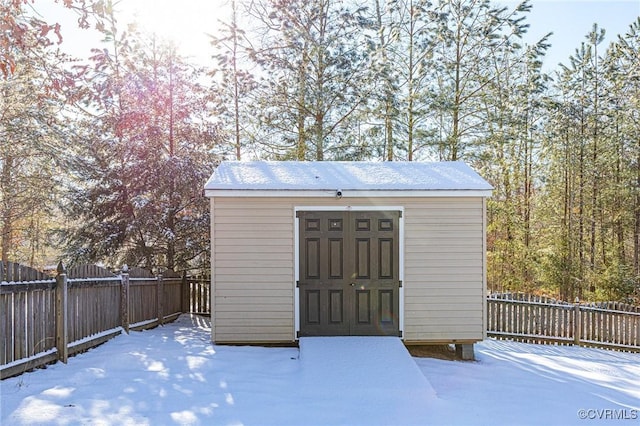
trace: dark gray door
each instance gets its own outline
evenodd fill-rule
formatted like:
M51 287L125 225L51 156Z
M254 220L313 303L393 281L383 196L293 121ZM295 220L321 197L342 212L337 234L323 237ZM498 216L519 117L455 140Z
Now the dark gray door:
M298 212L300 235L299 243L300 277L298 284L300 291L300 336L361 335L399 335L398 311L399 307L399 222L400 212L362 211L349 211L324 212Z

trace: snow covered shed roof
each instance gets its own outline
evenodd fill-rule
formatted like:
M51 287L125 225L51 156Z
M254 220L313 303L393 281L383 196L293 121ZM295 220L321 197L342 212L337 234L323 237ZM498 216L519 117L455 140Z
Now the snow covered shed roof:
M467 165L462 162L336 162L332 161L312 162L282 161L254 161L250 162L221 162L205 186L205 195L209 197L222 196L342 196L346 197L379 196L491 196L492 186Z

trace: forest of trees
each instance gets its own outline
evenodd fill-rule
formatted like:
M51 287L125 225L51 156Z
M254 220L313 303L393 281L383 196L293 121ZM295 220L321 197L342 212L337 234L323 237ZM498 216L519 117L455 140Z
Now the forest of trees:
M542 68L550 37L528 44L523 41L531 6L527 1L507 7L485 0L232 0L222 29L211 34L210 61L204 65L188 60L168 41L121 24L112 1L66 0L58 6L76 10L81 27L96 27L104 36L90 58L74 58L64 53L64 32L55 24L33 17L39 1L0 0L0 121L0 219L2 258L38 267L61 258L68 262L98 262L115 266L125 263L155 270L207 269L209 244L208 206L201 187L219 161L226 159L416 161L458 160L467 162L495 186L487 209L488 286L490 291L527 291L571 299L640 301L640 17L630 17L628 31L604 45L604 31L596 22L570 57L551 72Z

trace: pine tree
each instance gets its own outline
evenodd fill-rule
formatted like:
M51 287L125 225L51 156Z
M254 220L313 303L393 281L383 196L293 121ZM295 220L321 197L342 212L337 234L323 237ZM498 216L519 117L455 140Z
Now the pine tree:
M11 53L18 63L5 78L0 80L0 242L2 262L12 261L24 263L35 267L42 267L47 260L47 240L50 229L54 224L53 212L59 193L57 189L63 164L65 145L70 130L61 114L65 103L57 78L67 78L65 71L55 72L48 70L66 59L61 53L48 50L34 41L29 49L15 50Z
M486 177L492 181L495 187L495 195L488 200L489 236L488 254L490 275L488 281L491 289L520 291L531 290L535 284L534 214L536 205L534 177L545 171L539 161L541 151L539 142L545 115L544 100L547 84L547 76L541 71L542 59L548 46L547 37L543 37L540 41L524 48L515 43L494 57L492 64L487 66L487 72L496 76L484 91L485 111L478 117L483 117L487 127L486 137L481 144L485 147L477 161Z
M434 2L433 13L440 17L432 63L436 64L432 80L435 85L435 101L430 108L433 116L438 118L434 123L440 136L434 146L439 160L457 160L477 155L478 149L474 149L474 143L485 131L484 124L477 116L484 107L482 102L483 94L499 75L486 73L486 64L490 64L503 48L507 47L526 30L525 17L520 15L530 10L530 5L526 0L511 11L506 7L494 8L489 0L442 0Z
M231 15L228 23L224 22L220 34L210 35L211 42L215 50L214 57L216 65L211 72L214 82L214 88L213 99L216 106L216 115L220 118L224 133L229 135L230 146L222 156L242 160L242 153L252 140L254 132L251 128L253 114L252 109L252 94L257 84L253 75L246 67L250 64L247 52L247 48L250 44L246 37L245 32L241 27L239 18L240 14L238 0L231 0Z
M112 44L112 49L97 50L93 58L94 68L89 78L91 90L87 95L88 109L96 112L85 120L85 131L77 143L73 182L65 209L68 216L74 218L73 226L66 232L67 252L72 262L100 261L118 265L124 263L155 269L181 270L208 263L208 205L200 190L214 165L214 157L210 152L218 136L209 122L206 91L198 84L204 73L185 62L171 46L137 33L119 33L113 17L105 38Z
M354 158L363 153L358 136L358 123L355 112L367 102L371 89L361 84L366 75L367 58L363 55L358 36L362 10L349 8L337 0L323 0L297 1L266 1L254 3L251 12L257 22L254 35L260 43L250 52L265 77L260 86L261 91L255 106L260 113L260 125L267 130L261 138L265 150L278 158L292 158L303 160L333 158L337 159Z
M611 119L609 138L613 153L614 172L612 186L609 197L603 204L609 207L605 217L611 218L612 236L612 256L614 260L610 268L609 290L618 298L628 298L630 294L635 294L636 300L640 300L640 145L640 117L638 113L640 109L640 60L637 54L640 48L640 17L629 26L628 32L619 36L607 52L605 75L608 77L608 85L605 89L607 106L607 116Z
M437 31L436 26L440 21L441 17L430 10L431 2L420 0L406 0L392 3L398 17L397 27L398 39L394 44L392 60L395 65L401 90L399 94L401 112L398 138L406 140L404 147L406 159L411 162L426 144L425 137L428 132L426 121L431 100L428 94L431 89L428 84L429 78L433 76L433 59Z
M376 152L371 155L389 161L394 160L398 155L397 149L398 141L402 136L396 133L399 120L400 109L399 102L399 74L398 66L394 62L395 47L399 39L398 22L399 17L394 7L395 1L374 0L371 8L373 15L369 18L371 33L365 35L370 58L370 76L367 81L376 79L381 82L371 94L371 107L365 113L364 121L368 123L367 136L372 139L370 146Z

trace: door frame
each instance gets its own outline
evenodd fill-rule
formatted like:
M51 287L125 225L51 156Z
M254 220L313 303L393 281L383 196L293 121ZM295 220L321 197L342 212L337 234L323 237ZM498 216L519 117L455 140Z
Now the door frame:
M293 216L294 226L294 280L292 284L294 291L294 339L299 340L300 322L300 311L299 290L297 283L300 278L300 261L299 256L300 240L299 218L296 216L298 211L400 211L399 226L399 232L398 236L399 240L399 279L402 284L399 288L399 312L398 327L404 341L404 228L405 210L404 206L368 206L364 205L350 206L311 206L294 206Z

